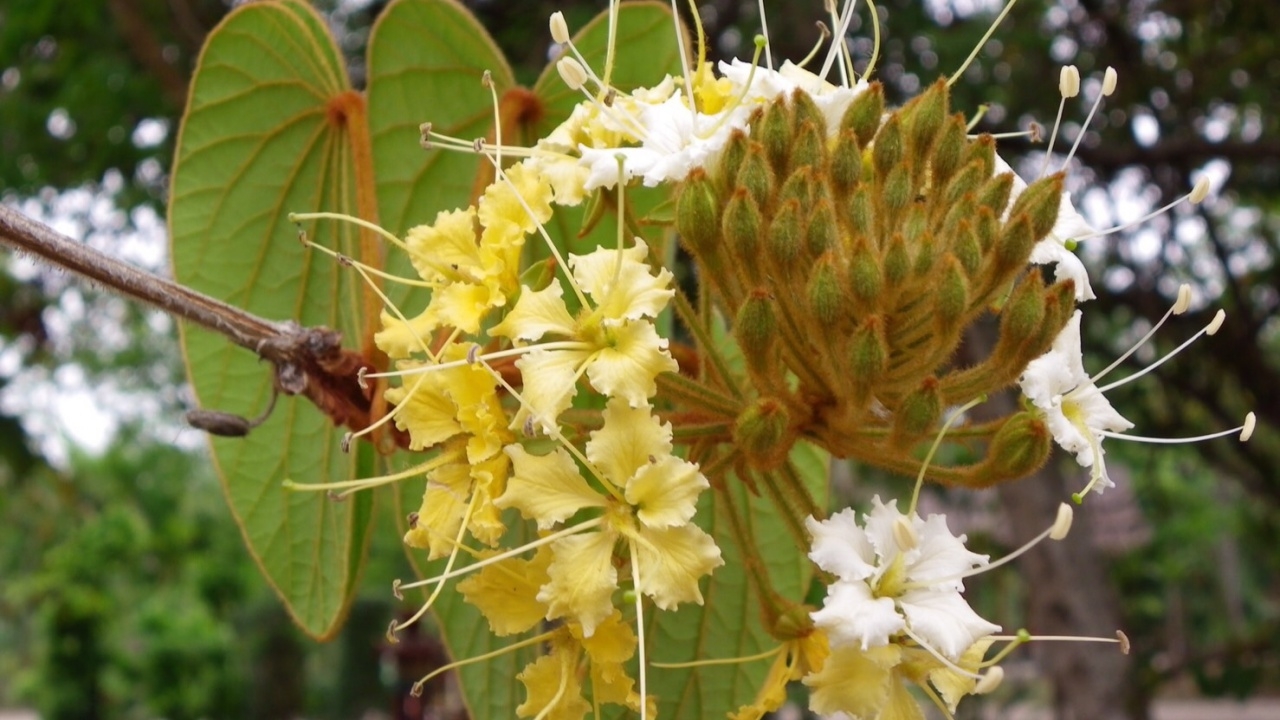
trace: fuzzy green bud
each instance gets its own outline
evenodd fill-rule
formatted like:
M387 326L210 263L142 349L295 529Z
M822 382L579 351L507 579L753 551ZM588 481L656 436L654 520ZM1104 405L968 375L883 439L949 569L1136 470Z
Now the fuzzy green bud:
M677 203L676 214L676 229L695 254L700 254L711 249L718 240L719 222L719 200L713 184L703 169L698 168L693 171L682 185Z
M763 290L754 290L744 301L739 309L734 322L733 333L745 357L755 366L762 366L777 345L778 329L774 300L768 292Z
M989 135L982 135L967 144L961 162L962 167L976 161L980 163L981 170L980 177L985 180L994 174L995 164L995 140Z
M760 127L759 140L762 144L771 167L777 174L783 174L787 167L787 160L790 153L793 139L790 114L784 102L780 98L770 103L766 108Z
M930 431L938 421L943 409L943 402L939 387L939 380L935 377L929 376L914 390L906 394L894 414L894 436L898 439L909 439L918 437Z
M535 292L546 289L555 278L557 264L553 258L546 259L533 263L520 274L519 283L522 290L526 287Z
M792 172L801 167L808 167L820 171L824 169L826 148L825 139L819 125L807 121L796 130L789 158L789 167Z
M908 165L898 165L889 171L883 187L882 200L891 222L895 222L899 217L901 211L909 205L915 196L912 186L911 169Z
M1004 269L1019 267L1026 264L1032 249L1037 239L1032 230L1030 221L1026 214L1014 216L1004 225L996 242L995 252L999 268Z
M987 460L982 465L984 470L982 480L984 484L995 484L1005 480L1024 477L1034 472L1044 465L1052 449L1052 438L1045 424L1036 414L1029 412L1020 412L1009 417L995 434L989 444Z
M878 82L872 82L868 88L854 99L843 115L840 126L842 130L852 130L855 134L858 145L865 148L875 136L880 125L885 105L883 86Z
M765 207L773 193L774 187L774 174L769 165L763 146L756 142L751 142L748 146L748 153L741 163L736 182L736 187L746 189L759 208Z
M862 151L857 142L855 133L850 130L844 130L837 139L831 157L830 171L831 185L837 196L845 196L855 187L861 178L862 166Z
M994 211L997 215L1001 215L1007 207L1013 184L1013 173L1005 173L991 178L983 184L977 195L976 199L978 206L988 208Z
M911 267L911 258L906 242L901 234L895 234L890 241L884 255L884 279L891 286L898 286L908 277Z
M1037 240L1046 237L1052 230L1056 222L1061 204L1063 176L1059 173L1031 183L1019 197L1010 211L1010 217L1015 217L1021 213L1025 213L1030 221L1032 233Z
M955 173L959 170L964 149L968 142L966 125L962 117L955 114L947 120L935 145L931 163L932 181L935 188L945 187Z
M806 235L808 252L811 257L817 257L836 246L839 236L839 230L832 202L825 196L816 201L810 214L808 227Z
M872 316L865 319L852 335L850 342L850 368L853 374L855 383L861 386L868 386L876 381L884 372L888 361L889 350L885 336L884 320L879 316Z
M716 168L716 177L720 188L727 191L736 181L743 162L748 152L749 140L745 131L740 128L735 128L731 133L720 156Z
M942 193L941 201L948 208L955 207L980 189L984 182L982 175L982 164L978 162L971 162L966 165L955 175Z
M850 233L855 236L871 236L874 230L874 214L869 186L860 185L849 198L847 205L848 219Z
M943 259L935 293L935 321L946 327L963 317L968 308L969 293L967 279L960 262L951 254L946 254Z
M785 202L793 200L799 203L802 208L810 208L814 202L817 182L812 168L802 166L788 176L778 194L778 202Z
M874 144L871 149L873 166L877 178L883 182L889 176L891 171L901 166L905 153L902 123L899 115L895 114L890 116L876 136Z
M860 311L874 307L877 299L883 290L884 284L884 273L878 253L873 249L865 238L858 238L852 246L849 262L849 286L851 295L857 300Z
M802 127L807 123L811 123L821 132L825 132L826 122L825 117L809 93L798 88L792 92L790 98L794 129L798 135Z
M949 109L949 96L948 87L944 79L939 79L912 103L907 131L908 148L916 162L923 164L926 157L931 151L938 136L947 120Z
M1040 329L1045 319L1045 287L1039 273L1029 273L1015 288L1011 296L1001 311L1000 322L1000 343L1017 347L1040 334Z
M817 322L824 327L831 328L838 322L847 305L847 298L842 290L839 276L834 257L830 252L819 258L810 275L806 289L810 309Z
M766 248L771 259L783 267L789 267L800 257L804 247L804 241L802 233L803 211L800 201L792 199L782 203L769 224L766 242Z
M759 240L763 220L759 208L748 190L740 188L735 190L726 207L722 220L722 234L731 251L741 261L749 261L757 256L759 249Z
M790 415L785 405L775 398L760 398L742 412L736 420L734 431L735 444L755 466L765 469L774 467L784 461L794 441L794 434L790 427Z
M959 261L967 276L971 278L977 273L981 266L982 260L982 249L973 228L972 223L966 219L960 221L951 235L951 251Z

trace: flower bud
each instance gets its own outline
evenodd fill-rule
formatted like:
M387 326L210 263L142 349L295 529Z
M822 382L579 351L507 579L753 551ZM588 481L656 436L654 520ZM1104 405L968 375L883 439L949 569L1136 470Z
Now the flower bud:
M949 253L943 256L941 271L934 297L935 322L946 328L962 318L968 309L969 294L968 285L964 271L959 261Z
M719 203L714 187L703 169L699 168L694 170L681 186L676 209L676 227L681 237L693 250L696 254L710 250L718 240L720 222L718 217Z
M723 190L727 190L736 182L740 169L748 151L749 138L741 128L733 130L722 151L716 169L716 177L719 187Z
M789 413L783 403L773 398L759 398L738 416L734 430L734 440L737 446L756 467L770 468L785 460L793 441Z
M918 437L929 432L937 422L941 414L943 404L939 389L939 383L936 377L928 376L916 389L904 396L896 411L893 432L896 440L908 440Z
M837 196L845 196L855 187L861 178L862 166L862 151L857 142L855 133L850 130L845 130L838 136L831 156L830 173L832 188Z
M1116 88L1118 77L1117 73L1114 68L1109 66L1105 71L1102 89L1102 93L1103 97L1112 95Z
M935 146L930 166L934 187L945 187L955 172L959 169L965 146L968 142L967 131L964 121L960 116L952 116L944 125L940 136Z
M910 271L911 263L910 255L905 241L901 234L895 234L890 241L884 255L883 272L886 283L891 286L900 285L907 277Z
M824 196L817 200L810 215L806 236L807 240L807 251L811 257L817 257L835 247L839 239L839 229L831 200Z
M744 188L748 191L758 207L765 207L773 193L774 175L765 156L764 148L758 142L751 142L748 146L748 152L741 165L736 181L736 187Z
M996 433L989 444L987 460L983 463L983 484L993 485L1004 480L1023 477L1036 471L1045 463L1051 451L1052 437L1042 420L1031 412L1019 412L1009 418Z
M1188 197L1189 201L1193 204L1198 204L1206 198L1210 190L1211 184L1208 175L1202 175L1195 184L1192 191Z
M790 115L784 102L780 98L767 105L758 136L754 132L752 137L757 137L763 146L770 165L774 172L781 174L785 172L793 138Z
M847 298L843 292L833 255L828 253L822 256L815 265L806 287L806 292L810 309L819 324L829 328L835 325L840 318L847 305Z
M866 238L859 237L853 244L849 261L849 289L861 310L873 308L884 287L884 279L879 257ZM900 243L905 253L905 243ZM900 235L895 238L901 240Z
M883 319L879 316L871 316L863 321L850 338L850 367L856 384L868 386L882 375L887 364L889 352L884 333Z
M1029 340L1038 336L1045 317L1044 283L1039 273L1030 273L1024 277L1014 290L1009 300L1001 311L1000 320L1000 345L1009 343L1011 347L1018 347Z
M744 301L739 309L734 322L733 333L746 358L765 358L777 346L778 329L773 298L764 290L754 290Z
M802 208L799 200L791 199L782 203L769 224L766 240L766 246L770 259L785 268L793 265L801 255L803 249L802 228Z
M907 146L912 156L912 163L922 167L933 147L937 137L948 117L949 107L949 96L948 87L944 79L939 79L912 103L909 109L910 115L907 131Z
M905 154L903 133L901 120L898 113L890 116L877 134L871 149L873 167L877 178L882 180L888 178L892 170L901 166Z
M859 146L865 149L875 136L880 125L885 105L883 87L879 82L872 82L868 88L854 99L843 115L840 126L842 130L853 130Z
M806 122L797 129L790 149L788 166L792 172L801 167L811 167L820 171L824 169L825 163L825 139L819 127L811 122Z
M1052 230L1057 220L1062 201L1062 184L1063 178L1060 173L1033 182L1018 198L1010 211L1010 218L1015 217L1022 213L1026 214L1031 223L1031 229L1036 240L1046 237Z
M748 190L740 188L732 194L722 217L722 235L731 252L741 261L750 262L757 257L759 250L759 239L761 232L762 218L756 202L752 198Z

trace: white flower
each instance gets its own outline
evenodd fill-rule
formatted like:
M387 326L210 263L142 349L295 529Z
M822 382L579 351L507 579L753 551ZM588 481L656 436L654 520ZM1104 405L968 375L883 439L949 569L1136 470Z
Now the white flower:
M950 534L943 515L932 515L923 520L915 513L907 516L896 510L896 500L884 505L878 497L873 498L873 510L864 517L865 529L858 524L853 510L846 509L821 522L808 518L805 523L814 539L809 557L821 568L837 576L820 610L811 614L816 625L826 631L833 648L856 643L864 649L887 645L895 634L907 634L954 661L978 639L1001 629L978 616L962 597L963 584L959 576L989 560L987 556L969 552L963 545L965 538ZM903 548L899 541L905 534L911 547Z
M1113 408L1083 368L1079 325L1082 311L1077 310L1054 342L1052 348L1044 355L1029 363L1020 380L1021 391L1042 412L1057 443L1074 454L1082 467L1093 467L1098 492L1113 485L1106 473L1101 442L1101 431L1122 432L1134 426Z
M638 177L650 188L669 181L683 181L693 169L714 163L735 129L749 130L747 123L755 109L797 89L810 94L826 120L828 135L833 135L845 110L853 99L869 85L861 80L852 88L834 86L788 61L777 72L736 60L719 65L722 77L707 86L716 103L724 105L714 112L691 111L686 92L677 91L670 77L652 90L640 89L616 101L610 110L599 115L601 124L629 142L625 145L580 144L581 165L589 169L584 190L615 186L619 180L618 156L623 158L622 177L624 182Z
M1052 231L1034 246L1030 258L1030 263L1044 265L1056 262L1055 280L1071 279L1075 282L1076 301L1081 302L1096 298L1091 288L1087 272L1081 260L1065 246L1068 241L1077 238L1092 235L1096 232L1075 209L1071 202L1069 193L1063 192L1057 219ZM1009 201L1009 208L1027 187L1027 183L1016 174L1008 163L996 155L995 175L1009 173L1013 175L1013 186Z

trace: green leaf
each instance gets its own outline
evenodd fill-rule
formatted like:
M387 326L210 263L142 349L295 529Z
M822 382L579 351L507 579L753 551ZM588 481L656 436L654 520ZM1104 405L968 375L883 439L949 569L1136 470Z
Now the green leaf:
M346 127L344 108L354 101L339 50L329 36L323 19L305 2L287 1L247 5L230 14L211 34L200 57L180 135L172 178L169 225L175 278L180 282L261 316L342 330L349 346L363 337L359 314L360 290L355 277L321 254L302 248L286 215L291 211L355 212L353 144ZM213 439L212 452L228 501L252 555L296 622L310 635L323 638L336 631L350 600L366 543L371 499L367 494L345 503L332 502L322 493L290 492L281 485L286 478L307 482L341 481L371 470L373 464L342 453L333 423L304 398L282 398L271 417L245 439ZM269 403L273 385L272 369L218 335L184 325L182 332L184 355L196 397L201 406L256 417ZM307 228L312 241L358 257L358 237L349 225L327 221Z

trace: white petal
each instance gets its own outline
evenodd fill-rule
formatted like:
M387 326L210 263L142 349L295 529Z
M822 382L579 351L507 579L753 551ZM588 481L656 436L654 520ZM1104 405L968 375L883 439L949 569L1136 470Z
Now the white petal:
M806 519L806 526L813 538L809 557L822 569L848 581L862 580L871 576L875 568L875 553L862 528L857 524L855 512L847 508L820 522L811 517Z
M935 580L941 581L933 589L961 590L963 585L960 581L952 578L986 562L989 556L971 552L964 546L965 536L953 536L947 526L945 515L934 514L922 521L917 518L915 526L919 539L917 560L908 566L906 571L909 582L922 583L931 583Z
M865 516L866 534L878 557L878 564L882 571L890 565L899 554L905 554L904 559L908 564L913 561L918 553L916 549L910 549L904 553L897 543L893 527L904 515L896 509L896 499L891 500L887 505L882 503L878 495L872 498L872 511Z
M977 615L958 592L940 592L925 590L916 590L904 594L898 601L911 630L948 658L955 660L980 637L999 631L1001 627L988 622Z
M839 581L830 586L823 608L810 614L817 626L827 631L832 646L858 644L864 649L886 645L890 636L906 627L905 621L895 608L892 600L888 598L874 598L866 583Z

